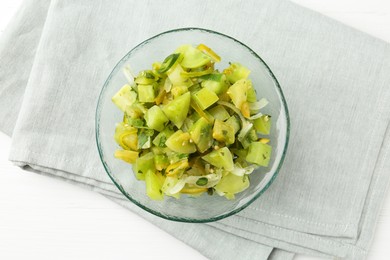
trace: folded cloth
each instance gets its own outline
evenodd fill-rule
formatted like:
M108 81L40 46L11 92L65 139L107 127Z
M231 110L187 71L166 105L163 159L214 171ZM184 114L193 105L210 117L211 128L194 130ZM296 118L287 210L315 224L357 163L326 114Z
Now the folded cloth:
M390 79L390 48L388 44L351 29L320 15L283 0L246 1L245 5L237 1L210 1L201 5L196 1L115 1L98 1L52 0L27 84L22 79L16 79L16 71L8 68L1 58L0 90L3 115L12 115L13 100L19 100L22 92L14 92L14 87L21 90L27 85L22 105L14 132L10 159L20 166L28 166L44 174L53 175L87 186L116 200L198 249L202 253L213 259L228 259L239 256L228 253L228 243L239 245L248 255L239 255L240 259L263 259L281 256L287 259L293 255L279 251L271 252L273 247L295 252L360 259L365 257L373 234L375 221L389 181L389 142L390 90L388 86ZM280 81L289 105L292 124L289 149L282 171L266 193L247 209L236 215L214 223L204 224L186 224L169 222L147 214L124 200L108 179L99 161L94 142L94 114L97 98L105 78L117 61L131 48L145 39L162 31L185 26L208 28L230 35L244 42L264 58ZM19 39L16 28L3 43L2 56L12 40ZM223 250L207 249L207 240L211 243L221 236ZM15 68L28 68L29 64L8 58ZM214 232L211 241L197 233L200 229ZM10 132L13 124L10 119L2 128ZM28 57L35 57L30 51Z

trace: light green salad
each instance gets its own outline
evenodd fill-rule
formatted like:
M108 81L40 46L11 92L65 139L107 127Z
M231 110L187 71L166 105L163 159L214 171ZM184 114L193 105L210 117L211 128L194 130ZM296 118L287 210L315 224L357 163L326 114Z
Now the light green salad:
M255 90L249 77L250 70L242 64L235 62L221 72L213 66L222 59L204 43L195 47L191 45L181 45L163 61L153 63L150 69L141 71L136 77L128 66L123 70L129 82L124 86L111 98L115 105L124 113L123 120L117 124L114 137L120 148L115 153L115 157L133 165L133 171L137 179L145 182L147 195L154 200L162 200L164 195L179 198L181 194L199 196L205 193L223 196L233 200L236 194L248 188L250 184L250 175L257 167L267 167L270 160L272 148L267 137L271 128L271 116L260 112L269 102L263 98L258 100Z

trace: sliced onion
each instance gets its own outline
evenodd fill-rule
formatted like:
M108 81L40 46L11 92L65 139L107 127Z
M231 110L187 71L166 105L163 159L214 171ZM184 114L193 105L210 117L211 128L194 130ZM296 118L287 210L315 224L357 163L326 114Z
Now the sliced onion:
M238 136L238 140L240 141L244 140L244 139L248 133L251 129L253 125L253 124L248 122L247 120L245 126L244 124Z
M258 113L257 114L250 117L249 118L250 120L254 120L259 118L264 115L260 112Z
M237 163L236 163L231 173L237 176L244 176L246 174L248 175L252 173L256 168L256 167L252 165L244 168L242 166Z
M183 177L186 183L194 185L198 187L205 188L209 188L214 186L221 180L222 176L222 172L221 170L217 170L216 173L212 173L207 175L199 176L189 176ZM198 180L202 178L207 178L208 181L206 185L202 185L204 186L197 185Z
M243 140L250 130L252 128L253 124L247 121L243 116L240 110L239 111L236 107L229 103L224 101L218 101L217 103L224 106L228 107L233 110L236 114L238 114L242 122L242 127L240 132L238 136L238 138L241 142ZM251 119L250 117L249 119Z
M133 73L131 68L130 65L126 65L123 69L123 73L126 78L127 79L129 84L132 85L134 82L134 77L135 79L134 73Z
M261 109L265 107L269 103L267 99L263 98L258 101L253 103L249 103L249 106L250 110L254 110L256 111Z
M175 194L179 192L181 191L179 190L182 190L185 185L185 180L183 179L179 179L179 181L171 188L167 190L170 194Z

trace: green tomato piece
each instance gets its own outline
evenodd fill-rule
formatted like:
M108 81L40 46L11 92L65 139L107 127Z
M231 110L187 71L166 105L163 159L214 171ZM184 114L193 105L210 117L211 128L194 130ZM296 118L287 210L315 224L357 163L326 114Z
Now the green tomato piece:
M137 77L136 76L135 83L145 85L151 84L156 81L156 78L152 71L148 70L143 70L145 71L141 71Z
M254 120L254 126L257 132L262 133L260 134L268 135L270 134L271 124L271 116L267 115L264 115L259 118Z
M183 125L184 121L187 117L188 112L189 110L191 98L190 92L188 92L176 98L163 107L163 111L170 121L172 121L179 129Z
M215 150L204 156L202 156L202 159L214 166L218 168L223 168L228 171L232 170L234 166L233 159L232 155L230 151L227 147L223 147L223 148L216 150Z
M224 121L230 118L230 114L228 112L225 108L225 107L221 105L218 105L209 110L208 111L214 118L219 120Z
M163 193L161 189L162 187L160 183L159 179L156 175L154 171L150 170L148 170L145 174L146 192L150 199L151 198L153 200L163 200L164 196Z
M134 104L137 98L137 96L136 92L133 91L131 86L127 84L123 86L112 98L113 103L123 112L127 112L126 111L130 106Z
M139 118L143 116L146 112L147 110L142 104L137 101L134 104L129 107L127 107L126 112L127 115L132 118Z
M203 52L197 49L190 45L182 45L175 51L182 53L183 55L183 59L180 64L184 67L189 69L198 68L203 66L209 63L211 60L209 56L204 54Z
M194 99L192 94L191 103L191 107L196 111L194 112L200 116L198 117L204 117L209 123L213 123L214 119L207 111L202 109Z
M165 127L166 124L169 120L163 112L159 106L155 105L152 107L146 112L145 117L146 122L148 126L148 127L161 132Z
M155 166L156 169L160 171L167 168L169 166L169 162L168 157L164 154L155 154L154 160Z
M175 132L169 127L167 127L154 138L152 143L156 146L159 147L166 147L166 143L167 139Z
M249 146L248 153L245 160L251 163L254 163L261 166L267 167L269 163L271 155L272 149L270 145L259 142L252 142Z
M232 63L228 68L223 71L223 72L226 76L228 81L233 84L238 81L243 79L247 79L250 73L250 70L244 66L239 63Z
M242 176L238 176L231 173L226 174L228 175L223 176L219 183L214 187L219 193L224 193L226 198L230 199L234 199L234 194L240 193L248 188L250 184L249 177L246 175Z
M213 135L212 133L213 138L220 142L224 142L226 145L233 144L235 140L235 136L233 127L222 121L217 119L214 124L213 131Z
M171 88L171 92L174 98L178 97L182 95L187 92L188 92L188 87L184 85L176 85Z
M235 116L231 116L225 123L229 125L233 128L234 132L235 135L241 128L240 125L240 120Z
M155 172L154 155L152 152L150 152L136 159L134 169L137 179L144 180L146 172L149 171Z
M188 154L193 153L196 151L196 147L194 143L190 142L191 137L189 133L185 133L181 130L177 130L174 134L170 136L166 142L166 146L173 151L179 153Z
M203 86L201 87L207 88L212 91L218 95L222 94L223 93L227 91L229 84L228 86L227 80L225 75L223 74L217 73L219 74L210 74L206 76L212 75L212 77L209 77L209 79L202 81L201 85Z
M188 160L189 154L183 153L178 153L173 151L168 148L166 148L166 154L168 157L169 163L172 164L173 164L179 161L186 159Z
M204 110L206 109L215 103L219 100L218 96L212 91L206 88L203 88L192 95L192 97L202 110Z
M143 103L150 102L154 102L155 96L155 91L153 85L141 85L141 84L137 86L138 88L138 95L139 101Z
M254 89L252 85L247 91L247 101L252 103L257 101L257 97L255 89Z
M176 64L167 74L170 81L173 85L184 85L188 79L188 78L182 75L185 71L183 69L180 65L181 64Z
M122 122L116 125L116 127L114 137L115 140L123 149L128 150L137 150L137 138L138 140L137 131L139 131L135 128Z
M212 130L212 126L205 118L201 117L195 123L190 130L190 134L191 138L196 145L199 152L203 153L204 152L211 147L212 143L213 143Z

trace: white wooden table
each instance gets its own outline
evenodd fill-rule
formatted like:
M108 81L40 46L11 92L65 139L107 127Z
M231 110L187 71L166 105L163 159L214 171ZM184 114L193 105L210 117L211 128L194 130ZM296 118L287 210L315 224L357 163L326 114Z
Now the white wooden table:
M127 210L97 194L58 180L25 172L11 164L7 159L11 141L8 137L0 133L0 259L122 259L197 260L205 258L196 251ZM294 0L298 3L313 9L349 25L390 42L390 0L329 0L325 1L315 0ZM378 223L377 231L369 258L376 260L390 260L390 248L388 244L390 237L390 200L388 197ZM0 36L6 25L23 0L0 0ZM296 260L317 259L310 257L297 255Z

